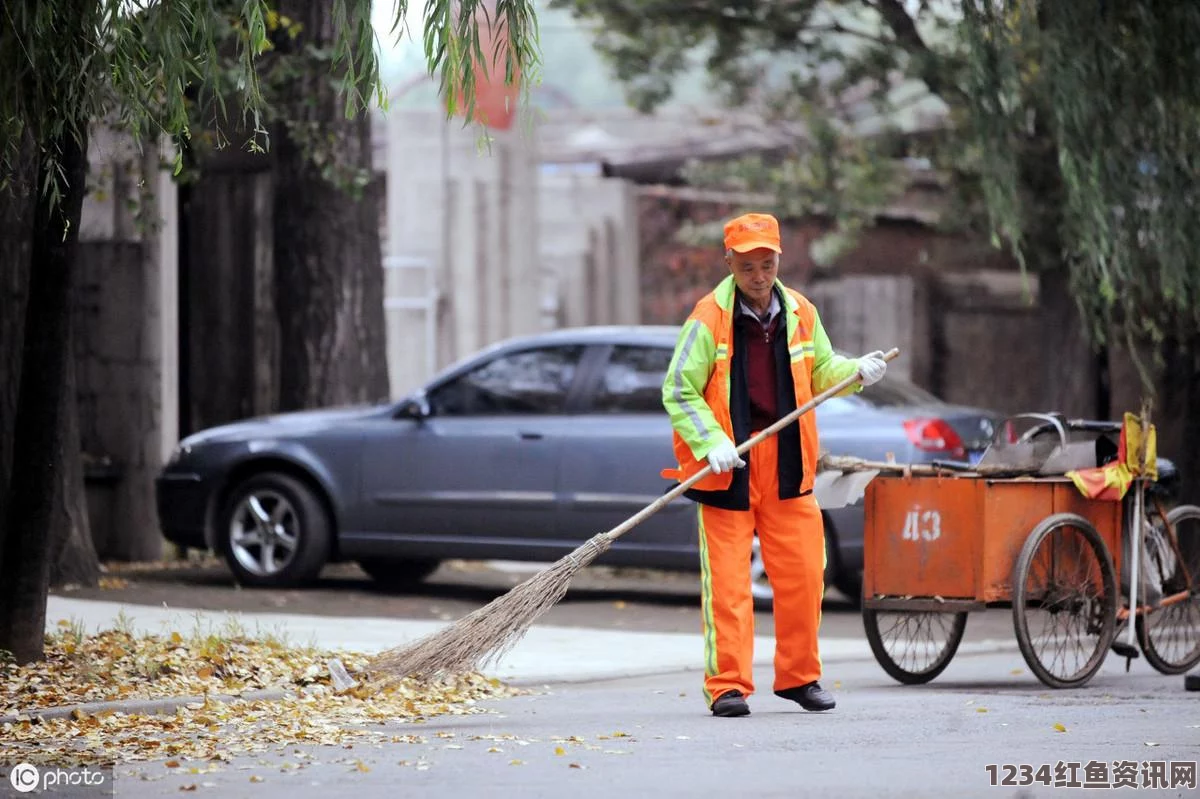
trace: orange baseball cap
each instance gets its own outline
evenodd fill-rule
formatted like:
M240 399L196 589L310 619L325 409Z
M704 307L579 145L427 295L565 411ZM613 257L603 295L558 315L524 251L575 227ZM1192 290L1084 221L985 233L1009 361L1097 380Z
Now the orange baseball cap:
M767 248L781 254L779 223L776 218L770 214L748 213L727 222L724 227L725 247L742 253L761 248Z

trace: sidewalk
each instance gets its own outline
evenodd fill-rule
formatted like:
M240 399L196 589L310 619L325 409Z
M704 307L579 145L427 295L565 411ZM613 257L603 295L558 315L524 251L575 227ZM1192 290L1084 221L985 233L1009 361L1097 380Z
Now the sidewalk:
M160 607L50 596L47 609L47 629L55 629L60 620L81 624L88 633L124 625L134 632L162 634L176 631L185 634L197 630L229 633L229 625L238 625L248 635L273 635L292 644L373 653L410 643L453 622L440 622L383 618L347 618L275 613L234 613ZM514 685L593 681L701 669L703 662L703 639L699 632L689 634L606 630L535 625L510 651L484 672ZM821 638L821 655L825 664L874 658L863 638ZM755 637L755 665L770 665L775 650L772 637ZM1011 642L983 642L961 645L959 653L999 651L1013 646Z

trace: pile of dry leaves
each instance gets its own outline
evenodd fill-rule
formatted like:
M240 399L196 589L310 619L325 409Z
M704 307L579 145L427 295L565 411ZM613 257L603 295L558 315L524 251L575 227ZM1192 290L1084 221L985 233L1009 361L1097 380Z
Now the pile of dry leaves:
M90 636L62 621L57 632L47 637L46 660L29 666L0 663L0 718L18 716L17 720L0 725L0 759L19 754L46 762L56 759L66 763L106 763L165 758L221 760L290 743L337 744L368 738L392 738L383 725L400 720L413 721L437 715L479 712L476 701L518 693L500 683L477 674L437 683L405 681L376 694L360 685L338 693L331 684L328 662L338 657L352 674L365 667L366 655L293 646L274 638L254 639L234 631L228 634L195 631L191 634L137 635L116 628ZM79 709L66 718L44 718L37 711L85 703L163 699L189 696L203 698L164 715L146 715L107 710L90 714ZM274 701L214 701L212 697L281 688L288 696Z

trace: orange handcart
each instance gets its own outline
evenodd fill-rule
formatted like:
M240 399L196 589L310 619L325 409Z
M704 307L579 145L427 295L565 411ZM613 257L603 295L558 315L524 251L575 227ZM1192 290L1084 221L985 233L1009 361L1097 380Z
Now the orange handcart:
M1111 648L1130 658L1140 651L1161 674L1179 674L1200 663L1200 507L1182 504L1167 511L1165 498L1147 481L1118 501L1086 498L1068 476L1040 467L1036 473L988 477L981 467L958 466L876 475L865 489L863 617L866 636L876 660L891 677L906 685L932 681L949 665L963 637L969 612L1011 607L1016 640L1027 665L1042 683L1055 688L1081 687L1095 675ZM1062 445L1041 452L1092 451L1076 444L1115 431L1102 425L1051 419L1033 432L1058 431ZM1123 562L1133 528L1142 530L1142 544L1132 571ZM1133 617L1138 647L1132 648L1117 631ZM1137 571L1132 585L1139 602L1129 603L1129 576ZM1143 524L1132 525L1140 506Z

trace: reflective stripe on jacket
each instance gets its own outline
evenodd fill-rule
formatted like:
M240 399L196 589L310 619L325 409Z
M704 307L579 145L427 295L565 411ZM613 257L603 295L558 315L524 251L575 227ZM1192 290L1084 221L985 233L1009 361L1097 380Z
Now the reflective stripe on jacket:
M734 323L736 285L731 274L697 304L682 328L663 385L663 402L674 428L673 441L678 470L665 470L663 475L684 481L708 465L705 458L719 440L721 431L738 445L748 438L749 401L734 379L736 366ZM856 360L835 354L813 303L776 280L775 290L781 299L786 322L786 352L779 351L790 365L793 392L777 410L781 417L823 391L856 373ZM815 415L811 411L780 432L780 475L797 475L799 484L780 483L781 499L802 495L812 490L819 450ZM748 492L735 485L737 471L708 475L698 481L687 494L698 501L736 509L748 508ZM849 394L862 389L858 384L842 393ZM744 474L736 482L746 484ZM799 440L785 440L798 434Z

